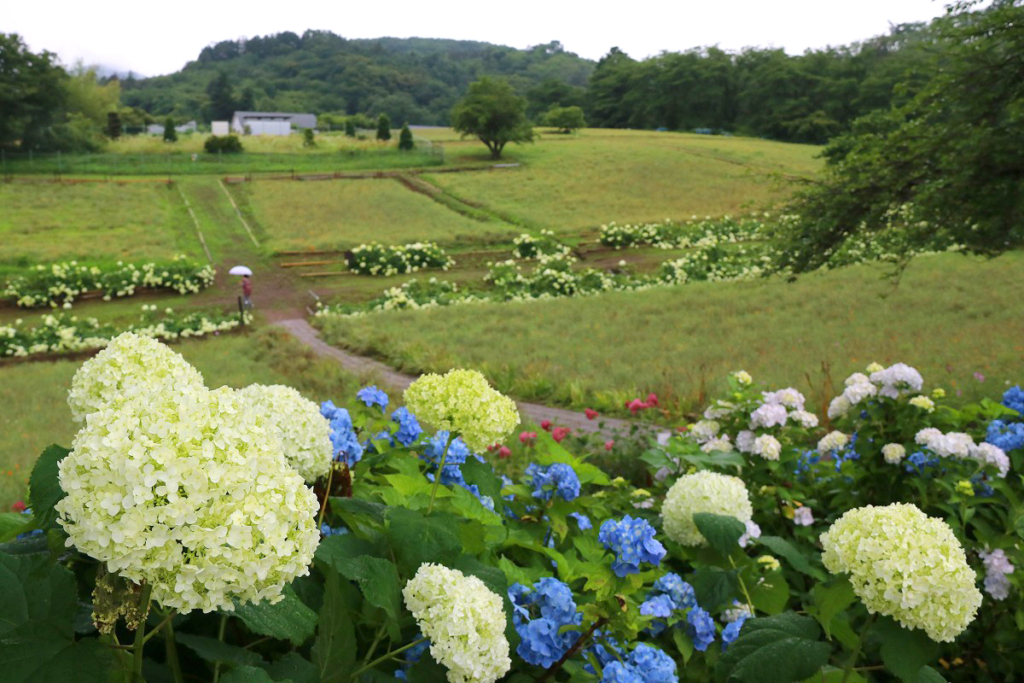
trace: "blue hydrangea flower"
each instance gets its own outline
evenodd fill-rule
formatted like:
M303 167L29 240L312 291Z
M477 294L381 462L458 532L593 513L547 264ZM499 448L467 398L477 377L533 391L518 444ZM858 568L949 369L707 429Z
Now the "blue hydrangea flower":
M427 651L430 645L430 641L426 640L410 648L403 653L404 660L401 668L395 671L394 676L400 680L407 680L407 673L409 669L421 659L423 654ZM422 638L422 634L418 633L415 638L416 641Z
M513 623L521 639L516 653L530 664L548 668L560 659L576 642L580 635L578 630L561 631L562 627L569 625L579 626L582 622L582 614L578 613L571 589L561 581L547 576L535 583L532 589L517 583L509 587L508 596L513 605Z
M593 644L586 648L585 652L591 654L598 662L603 669L611 663L624 658L624 654L618 643L613 637L603 634L601 630L596 630L593 635ZM589 673L596 674L588 659L588 663L584 664L584 669Z
M687 615L687 621L689 626L688 631L696 650L703 652L715 640L716 634L715 623L708 612L699 607L693 607Z
M412 445L419 437L423 431L416 417L403 406L394 411L391 416L392 421L398 423L399 427L394 436L401 444L408 447Z
M990 497L994 495L994 488L988 484L985 479L985 475L981 474L978 474L971 477L970 481L973 486L975 496L985 498Z
M795 475L801 475L810 471L812 467L820 461L821 455L815 450L810 450L801 454L798 459L795 470Z
M1019 384L1007 390L1003 396L1002 403L1004 406L1016 411L1024 416L1024 390Z
M641 615L668 618L676 607L671 597L665 594L662 594L649 598L641 604L640 611Z
M654 594L664 594L669 596L673 602L676 609L689 609L697 605L694 589L690 584L686 582L677 574L673 573L669 573L657 579L653 587Z
M1010 423L1003 420L993 420L987 427L986 441L991 444L996 446L1007 452L1021 448L1024 448L1024 423L1020 422L1016 422Z
M663 650L641 642L630 654L628 662L640 675L644 683L677 683L676 664Z
M924 452L918 451L907 457L905 467L905 472L913 474L925 474L926 469L938 466L940 460L936 457L929 458Z
M616 660L610 663L603 668L602 683L644 683L642 676L632 667L627 664Z
M345 535L351 532L347 527L331 527L326 523L322 523L320 528L322 536L327 537L337 535Z
M578 526L581 531L585 531L593 528L592 522L587 516L577 512L568 514L568 516L574 518L577 522Z
M477 485L467 483L461 470L461 465L465 464L467 458L471 456L482 462L486 462L478 455L472 454L461 438L456 438L451 444L445 457L445 463L441 477L441 484L449 486L460 486L474 495L486 509L493 512L495 509L493 500L488 496L483 496ZM420 453L422 459L432 464L436 468L442 457L449 435L448 431L442 430L424 444ZM426 476L429 481L433 482L435 478L434 472L428 472Z
M722 647L723 651L733 642L738 638L743 624L749 618L748 614L744 613L730 623L725 626L722 632Z
M642 561L658 565L667 552L664 546L654 536L656 531L645 519L626 516L621 521L607 520L601 525L599 532L599 540L605 548L613 551L617 555L611 567L618 577L639 573L639 565Z
M334 452L334 459L347 465L352 466L362 458L364 450L355 432L351 417L347 409L335 406L329 399L321 404L321 415L327 419L330 425L330 437Z
M530 483L533 488L532 497L545 501L550 500L555 493L566 501L571 501L579 496L581 487L579 479L572 467L563 463L555 463L547 467L542 467L534 462L527 467L526 474L530 479Z
M388 396L376 386L368 386L361 389L357 392L356 397L364 403L368 408L376 405L380 406L381 410L385 410L389 402Z

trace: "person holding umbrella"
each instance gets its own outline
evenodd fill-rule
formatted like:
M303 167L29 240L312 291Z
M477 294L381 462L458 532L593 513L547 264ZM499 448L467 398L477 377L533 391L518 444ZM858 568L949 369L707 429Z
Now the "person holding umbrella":
M247 310L251 310L253 307L251 300L252 290L252 283L251 279L252 271L248 267L242 266L235 266L229 272L229 274L242 276L241 286L242 290L242 299L243 307Z

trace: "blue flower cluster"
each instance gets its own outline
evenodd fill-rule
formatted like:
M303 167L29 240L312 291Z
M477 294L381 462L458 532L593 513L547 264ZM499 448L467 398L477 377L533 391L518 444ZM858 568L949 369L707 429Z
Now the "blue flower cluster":
M578 526L581 531L585 531L593 528L591 520L584 514L577 512L573 512L568 515L569 517L574 518L577 522Z
M993 420L988 426L986 440L987 442L1000 448L1005 452L1007 452L1024 447L1024 422L1009 422L1002 420Z
M378 404L383 412L389 403L389 399L386 393L375 386L368 386L361 389L356 393L356 397L364 403L367 407L371 407Z
M457 485L472 493L487 510L494 511L494 501L488 496L481 495L479 487L466 481L461 470L461 465L465 463L468 457L472 456L481 462L486 462L478 455L472 454L467 446L459 437L452 441L444 458L444 466L439 483L450 486ZM422 448L420 457L430 463L436 468L440 464L450 433L444 429L436 433ZM435 477L434 473L427 473L428 480L433 481Z
M1016 411L1024 417L1024 389L1018 385L1007 390L1003 395L1002 404L1006 407Z
M751 616L746 613L742 613L733 621L725 626L722 632L722 647L723 651L733 642L738 638L743 624Z
M337 535L345 535L351 532L347 527L331 527L326 523L322 523L320 528L322 536L327 537Z
M811 470L813 466L817 464L821 459L821 455L815 450L810 450L801 454L798 458L795 470L795 474L799 476L805 474Z
M421 659L423 654L427 651L430 645L429 639L410 648L404 652L404 661L400 669L394 671L394 677L399 680L406 681L408 670ZM417 633L415 640L422 638L422 634Z
M646 520L625 515L621 521L607 520L601 525L599 532L599 540L605 548L613 551L617 555L611 569L620 578L632 574L639 573L639 564L644 561L658 566L661 560L666 554L666 549L654 536L655 530Z
M836 472L840 472L843 463L847 461L855 461L860 459L860 455L855 449L858 438L858 434L855 432L850 436L849 441L843 450L839 451L834 451L832 455L834 462Z
M714 621L708 612L698 606L691 609L687 615L688 633L692 639L695 650L704 652L715 639L716 635L716 629Z
M572 501L580 495L581 486L578 476L571 466L563 463L556 463L543 468L534 462L527 467L525 474L530 478L530 484L533 488L532 497L545 501L549 501L555 493L566 501Z
M647 629L652 635L657 635L664 631L667 625L664 619L670 617L674 611L692 609L697 607L694 589L677 574L669 573L659 578L655 583L645 602L641 604L640 611L642 615L658 617Z
M941 460L937 457L930 457L925 453L921 451L917 451L906 458L905 471L912 474L926 474L926 470L939 466Z
M612 661L603 667L602 683L677 683L678 679L675 662L663 650L641 642L625 659Z
M395 439L403 445L407 447L415 443L423 431L415 415L410 412L407 408L403 406L394 411L391 416L392 421L398 424L399 428L394 435Z
M334 459L347 465L351 466L358 462L362 457L364 450L363 446L359 441L354 429L350 414L346 409L335 406L329 399L321 404L320 414L327 419L330 425L330 437L334 452Z
M530 664L547 668L559 660L576 642L580 635L579 630L560 631L565 626L579 626L582 622L582 614L578 612L571 589L564 583L554 578L546 577L533 584L532 588L516 583L509 587L508 596L513 605L513 623L521 639L516 653Z

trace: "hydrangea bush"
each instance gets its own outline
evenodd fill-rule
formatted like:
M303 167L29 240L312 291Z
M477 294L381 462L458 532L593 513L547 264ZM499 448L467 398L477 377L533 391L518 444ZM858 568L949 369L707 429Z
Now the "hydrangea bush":
M384 245L374 242L369 244L359 245L345 255L349 269L359 274L378 276L388 276L412 272L432 268L447 270L456 262L441 247L434 243L415 243L403 245Z
M739 370L699 420L617 466L627 477L611 476L603 438L568 435L550 425L518 431L515 404L466 370L422 378L401 397L376 386L321 404L328 471L305 486L285 458L308 427L240 391L209 391L198 381L172 382L174 359L141 340L145 362L126 340L121 356L82 370L76 397L87 416L70 452L55 446L44 452L31 479L31 514L17 515L0 550L6 582L37 603L63 607L27 611L0 601L0 623L13 624L0 647L31 651L42 668L73 656L86 680L195 680L494 681L674 683L680 681L757 683L1015 680L1024 665L1016 640L1024 609L1018 584L1024 513L1017 474L1024 454L1024 392L1012 388L1003 398L955 408L908 365L867 367L836 389L850 404L828 416L829 395L809 398L793 387L767 388Z

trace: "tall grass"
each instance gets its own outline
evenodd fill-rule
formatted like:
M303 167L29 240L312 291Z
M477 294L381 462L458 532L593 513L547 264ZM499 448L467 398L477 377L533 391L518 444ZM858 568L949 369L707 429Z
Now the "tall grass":
M1005 382L1024 381L1024 343L1018 322L1024 315L1024 253L1016 252L988 261L956 255L922 257L913 263L895 289L879 266L859 266L805 276L793 284L777 280L737 283L698 283L674 288L517 304L491 304L418 311L381 313L354 319L324 319L324 335L329 342L381 357L408 371L443 371L455 366L481 369L502 390L524 399L622 412L623 401L655 391L675 415L697 408L707 393L720 390L727 372L744 368L772 386L795 386L811 395L814 406L828 398L826 367L835 383L872 362L890 363L903 361L921 369L929 386L941 386L965 400L1002 392ZM987 377L983 384L972 377L975 371Z

